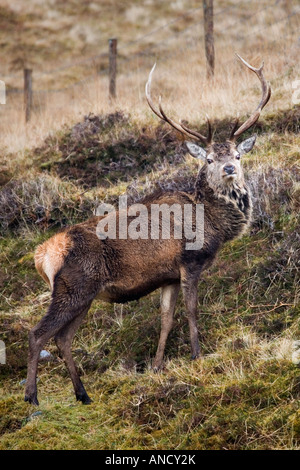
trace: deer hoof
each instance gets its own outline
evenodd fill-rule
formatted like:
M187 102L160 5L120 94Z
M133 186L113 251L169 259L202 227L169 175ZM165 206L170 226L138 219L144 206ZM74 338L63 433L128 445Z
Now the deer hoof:
M191 360L196 360L200 358L201 358L201 356L200 352L196 354L194 354L191 356Z
M29 403L30 404L37 406L39 406L39 403L36 395L31 396L27 395L25 395L24 401Z
M81 401L83 403L81 404L88 405L92 403L92 402L91 398L87 395L87 393L83 394L76 394L76 397L77 401Z

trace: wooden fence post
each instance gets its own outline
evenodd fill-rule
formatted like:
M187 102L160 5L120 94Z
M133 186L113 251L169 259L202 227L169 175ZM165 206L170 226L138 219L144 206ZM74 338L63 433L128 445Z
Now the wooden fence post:
M109 98L111 102L116 98L116 85L117 63L117 38L113 38L109 40Z
M292 11L292 4L291 0L284 0L283 5L284 8L287 15L290 15Z
M24 69L24 97L25 117L25 122L28 123L31 117L32 105L32 70L30 69Z
M283 7L287 16L287 20L288 28L289 29L291 30L291 20L290 16L292 13L292 1L290 0L284 0L283 5Z
M213 11L213 0L203 0L204 25L205 46L205 50L207 66L207 78L211 80L214 76L215 57L214 44L214 34Z

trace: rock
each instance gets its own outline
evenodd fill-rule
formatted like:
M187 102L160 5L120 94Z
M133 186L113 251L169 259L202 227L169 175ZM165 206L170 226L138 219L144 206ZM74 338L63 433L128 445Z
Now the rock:
M25 418L23 425L25 425L30 422L34 420L36 418L42 415L44 413L41 411L37 411L33 413L29 416Z
M50 360L52 358L52 354L45 350L42 350L40 353L39 359L42 360Z
M22 386L25 385L27 380L25 379L24 379L20 381L19 384L20 385ZM39 377L37 377L37 384L39 381Z
M43 412L41 411L37 411L33 413L32 413L29 418L30 419L34 418L43 414Z

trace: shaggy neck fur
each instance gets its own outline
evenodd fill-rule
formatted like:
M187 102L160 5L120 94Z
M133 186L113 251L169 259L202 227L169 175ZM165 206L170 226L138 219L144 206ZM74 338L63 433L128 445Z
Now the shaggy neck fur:
M238 231L240 235L245 232L251 221L252 211L252 203L249 190L244 181L240 182L235 181L229 182L225 184L213 185L208 181L205 169L205 167L200 169L195 186L195 198L197 202L206 202L215 208L214 212L228 227L230 232L230 224L233 224L237 230L234 230L236 236L238 235L237 231ZM234 238L234 236L228 235L228 239ZM237 229L237 224L241 228Z

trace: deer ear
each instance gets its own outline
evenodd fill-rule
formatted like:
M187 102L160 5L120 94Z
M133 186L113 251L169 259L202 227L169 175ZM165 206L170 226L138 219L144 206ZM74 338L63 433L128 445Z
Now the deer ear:
M253 136L241 142L237 147L237 151L242 155L251 151L255 143L256 139L256 135Z
M199 159L206 160L207 154L205 150L206 149L204 149L198 145L192 142L186 141L185 143L189 152L189 154L195 158Z

